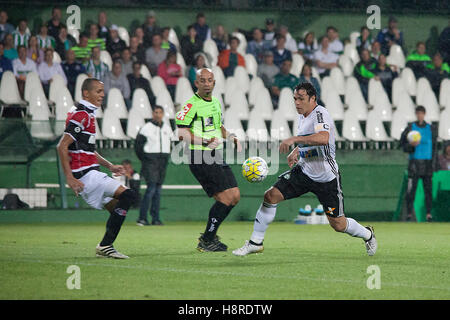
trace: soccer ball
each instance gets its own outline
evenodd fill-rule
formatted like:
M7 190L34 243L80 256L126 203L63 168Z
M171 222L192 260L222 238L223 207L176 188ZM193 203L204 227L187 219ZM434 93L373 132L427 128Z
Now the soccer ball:
M251 157L244 161L242 168L242 174L245 179L251 183L263 181L267 176L268 172L268 167L266 162L263 158L259 157Z
M408 133L407 138L408 142L420 142L421 138L421 136L419 132L415 130L413 130Z

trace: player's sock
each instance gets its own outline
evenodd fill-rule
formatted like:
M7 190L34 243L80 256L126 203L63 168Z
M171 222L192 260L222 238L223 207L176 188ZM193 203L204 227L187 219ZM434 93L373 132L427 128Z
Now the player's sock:
M223 222L233 208L233 205L228 206L218 201L216 201L210 209L209 216L206 228L204 233L203 238L207 240L213 240L221 223Z
M250 243L257 245L262 244L267 229L269 224L273 221L276 213L277 204L271 204L263 202L257 212L254 224L254 230L250 239Z
M127 189L120 195L117 203L113 211L114 212L110 212L110 216L107 222L106 227L106 231L104 236L100 244L102 246L110 245L113 243L117 236L126 217L127 212L131 205L134 203L136 196L135 192L130 189Z
M362 238L365 240L369 240L372 236L372 235L371 231L366 228L353 219L351 218L346 218L347 222L347 226L344 232L354 237L357 237Z

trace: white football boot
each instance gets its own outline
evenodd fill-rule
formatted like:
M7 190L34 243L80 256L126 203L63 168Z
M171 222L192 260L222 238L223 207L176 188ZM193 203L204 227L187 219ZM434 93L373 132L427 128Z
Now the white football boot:
M259 253L263 252L264 248L263 245L256 245L252 244L247 240L244 245L244 246L233 251L232 252L234 255L239 256L243 256L254 253Z
M376 253L378 245L377 246L377 241L374 232L374 228L371 226L367 226L366 228L371 231L372 236L371 237L369 240L365 241L365 244L366 250L369 256L373 256Z
M98 257L102 257L120 259L128 259L129 257L117 251L112 245L104 246L97 245L96 250L96 256Z

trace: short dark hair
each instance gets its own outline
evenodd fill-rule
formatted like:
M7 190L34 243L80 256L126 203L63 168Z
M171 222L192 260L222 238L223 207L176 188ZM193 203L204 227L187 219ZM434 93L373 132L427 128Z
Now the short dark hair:
M307 94L309 97L313 97L314 96L317 102L317 93L315 88L311 83L307 82L303 82L301 83L300 83L296 86L294 91L305 90Z
M132 164L131 160L127 159L125 159L122 161L122 165L127 165L125 164L131 165Z
M156 109L161 109L164 113L164 108L160 105L154 105L153 107L153 111L156 111Z
M233 40L237 40L239 45L240 43L240 39L235 36L231 36L233 37L230 37L229 41L230 45Z
M200 18L205 17L205 14L202 12L201 12L197 14L196 19Z
M95 78L88 78L84 80L81 89L82 93L82 95L84 91L88 91L92 90L94 81L95 82L102 82L99 79Z
M141 66L142 65L141 62L137 61L134 61L132 64L132 68L133 68L137 65Z
M192 24L191 24L187 26L186 30L189 31L191 29L195 29L194 25Z
M415 112L421 112L426 113L426 110L424 106L420 105L419 105L415 108Z
M330 30L334 30L332 31L338 32L337 28L333 26L328 26L326 30L328 32Z

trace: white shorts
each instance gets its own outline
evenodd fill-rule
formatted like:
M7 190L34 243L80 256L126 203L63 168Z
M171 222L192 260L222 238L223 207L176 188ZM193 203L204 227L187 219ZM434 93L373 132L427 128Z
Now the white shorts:
M115 192L122 184L118 181L112 178L106 174L97 170L92 170L79 179L84 185L84 189L80 194L87 204L95 209L102 210L104 205L111 201Z

